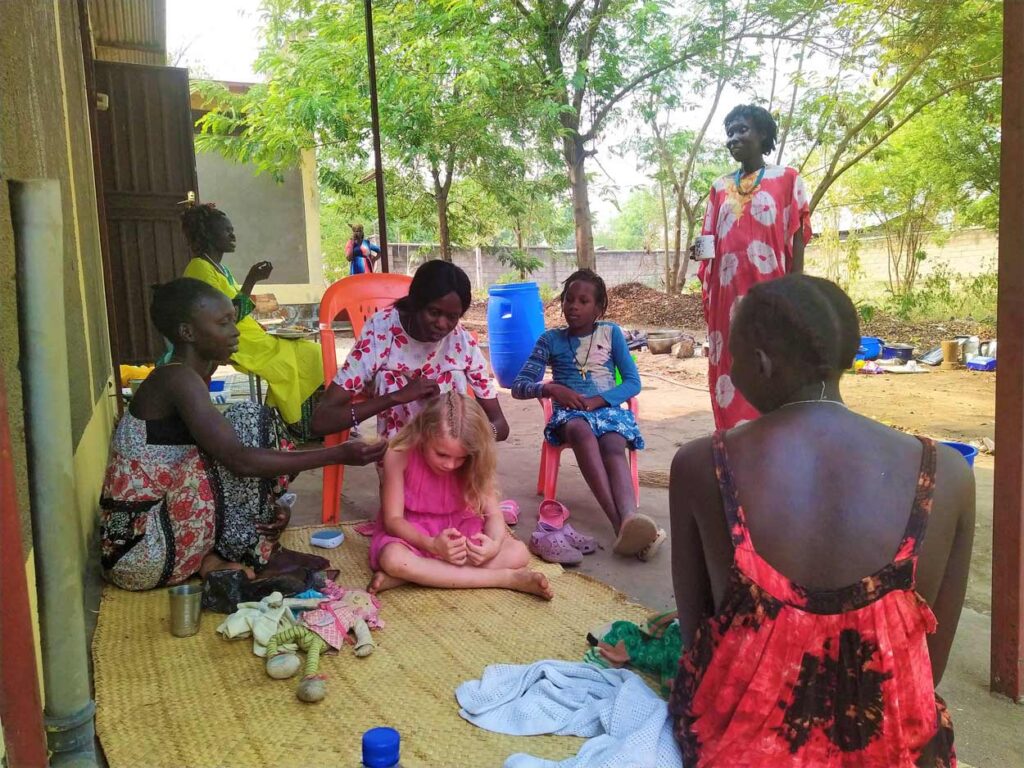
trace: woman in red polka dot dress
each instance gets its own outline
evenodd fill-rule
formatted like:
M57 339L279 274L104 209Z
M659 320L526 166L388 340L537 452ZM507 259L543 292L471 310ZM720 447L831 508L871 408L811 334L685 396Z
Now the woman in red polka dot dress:
M733 108L724 121L729 152L742 168L716 180L711 189L701 234L715 237L714 258L703 262L698 272L702 285L703 306L709 334L709 381L716 429L728 429L758 417L759 413L735 388L730 373L729 326L738 304L752 285L803 271L804 247L811 237L809 198L805 185L795 169L765 164L764 156L774 150L777 131L776 123L767 110L750 104Z

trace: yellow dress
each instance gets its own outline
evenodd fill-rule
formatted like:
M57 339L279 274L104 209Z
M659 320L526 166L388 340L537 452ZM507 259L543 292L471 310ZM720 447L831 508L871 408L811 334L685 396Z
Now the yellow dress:
M306 340L286 340L269 335L252 316L247 315L236 323L240 333L238 352L232 358L232 364L242 372L258 374L269 386L268 404L277 407L286 423L293 424L302 419L302 405L323 382L323 370L320 344ZM183 276L200 280L212 286L234 300L240 289L228 269L223 273L206 259L193 258L186 267Z

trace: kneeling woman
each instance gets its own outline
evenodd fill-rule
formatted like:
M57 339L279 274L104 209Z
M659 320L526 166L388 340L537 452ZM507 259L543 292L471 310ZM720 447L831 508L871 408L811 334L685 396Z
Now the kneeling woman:
M160 332L175 344L174 357L145 380L116 428L101 500L102 565L106 578L123 589L140 590L181 582L193 575L226 568L243 568L248 574L273 572L277 562L302 558L281 548L277 541L289 518L288 508L278 503L288 475L334 463L362 465L381 459L387 445L350 442L335 447L308 451L278 451L277 429L268 409L252 403L237 404L222 414L210 402L208 382L214 369L237 352L239 335L234 305L221 292L198 280L182 278L154 288L150 317Z

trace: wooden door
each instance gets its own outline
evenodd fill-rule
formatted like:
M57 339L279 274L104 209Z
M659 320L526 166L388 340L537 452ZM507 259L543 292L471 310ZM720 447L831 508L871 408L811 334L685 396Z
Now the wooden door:
M191 256L180 228L181 203L192 190L198 195L188 77L186 69L95 61L96 90L102 105L98 113L99 152L105 212L107 221L113 306L107 309L113 317L121 363L152 362L165 352L165 342L149 321L150 286L180 277Z

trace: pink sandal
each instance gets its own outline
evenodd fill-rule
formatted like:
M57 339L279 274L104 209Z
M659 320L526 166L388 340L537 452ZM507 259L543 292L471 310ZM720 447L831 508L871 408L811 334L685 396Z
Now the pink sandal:
M553 499L546 499L539 504L538 518L538 522L546 524L552 528L559 529L564 526L569 516L569 510L565 505Z
M561 529L569 543L584 555L592 554L597 550L598 546L596 539L576 531L569 523L565 523Z
M507 499L499 502L499 507L502 513L504 521L508 526L515 526L518 521L520 512L518 503L512 499Z
M571 544L561 529L550 529L550 525L547 531L542 526L532 533L528 545L529 551L547 562L560 564L564 566L571 565L577 565L583 561L583 554Z

